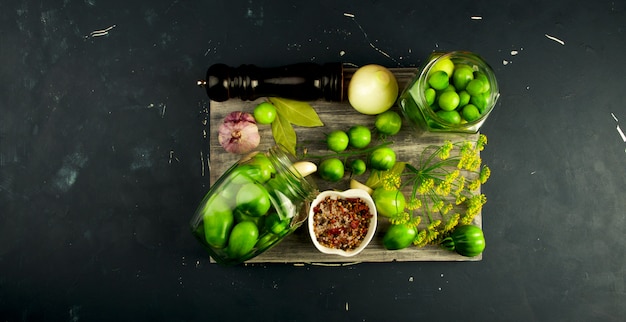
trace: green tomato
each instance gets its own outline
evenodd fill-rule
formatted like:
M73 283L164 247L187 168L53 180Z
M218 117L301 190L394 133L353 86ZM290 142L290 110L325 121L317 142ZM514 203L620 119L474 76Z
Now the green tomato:
M272 123L275 119L277 115L277 111L274 105L268 102L262 102L256 106L253 112L253 115L257 123L262 124L268 124Z
M242 186L239 190L236 196L236 209L246 215L254 217L258 217L267 213L271 206L269 194L267 190L262 185L255 183L250 183Z
M449 86L449 75L444 71L440 70L438 71L432 72L429 77L427 82L433 89L438 90L443 90Z
M484 93L490 90L490 83L488 77L484 73L480 71L476 71L474 74L474 78L477 79L481 80L483 84L483 87L481 92Z
M462 114L463 118L464 119L469 122L473 122L481 117L480 112L477 107L472 104L467 104L469 105L464 106L462 110Z
M235 225L230 233L227 251L230 257L235 258L239 258L247 254L252 251L257 242L259 235L259 231L257 225L250 221L244 221Z
M356 175L360 175L364 173L365 173L366 169L367 169L366 164L363 160L359 159L354 159L350 164L350 168L353 174Z
M235 222L237 223L245 221L250 221L254 223L259 227L263 227L265 223L265 220L266 216L251 216L247 214L239 209L235 209L234 214Z
M453 83L457 89L461 90L465 89L467 85L470 81L474 79L473 69L469 66L464 64L457 64L455 69L453 73Z
M483 232L479 227L472 225L461 225L454 230L451 235L447 237L442 241L441 245L448 250L455 251L462 256L471 257L477 256L483 252L485 248L485 240Z
M226 246L230 233L234 223L234 217L231 209L227 202L220 195L213 195L204 207L203 221L204 235L207 244L214 248L222 248Z
M330 158L322 161L318 168L318 172L323 179L328 181L335 182L339 181L344 175L344 165L342 161L336 158Z
M466 88L465 88L468 93L473 96L481 95L484 91L485 86L483 80L475 78L467 84Z
M275 168L271 161L266 155L261 153L257 153L247 164L248 165L259 170L252 179L260 183L264 183L268 181L276 172Z
M470 102L471 95L464 90L462 90L458 92L459 98L459 106L462 107L466 105Z
M291 221L291 218L286 218L282 220L278 214L274 212L267 216L267 218L265 221L265 229L277 235L282 235L280 234L286 233Z
M452 75L452 74L454 70L455 66L451 59L449 58L444 58L440 59L434 64L430 70L430 74L436 71L442 71L446 72L447 75Z
M370 165L373 169L380 170L388 170L392 168L396 161L396 154L393 149L385 146L378 148L371 153L369 157L369 161Z
M403 249L411 245L413 241L416 237L418 233L417 229L411 225L405 224L396 224L390 226L383 238L383 245L386 249L391 250L396 250Z
M394 111L389 110L378 115L377 116L375 122L375 126L378 131L379 132L386 135L393 135L397 134L400 130L402 125L402 118L398 113Z
M366 127L362 125L357 125L351 127L348 131L349 145L355 148L363 148L367 146L371 141L371 131Z
M454 110L450 111L440 110L436 112L437 116L447 122L453 124L460 124L461 122L461 117L458 111Z
M326 139L327 145L329 149L335 152L341 152L345 150L348 146L349 140L348 134L341 130L335 130L328 134Z
M377 210L379 214L385 217L390 217L401 212L403 212L406 204L406 200L402 192L396 189L392 190L388 190L383 188L384 187L379 187L372 193L372 197L374 201Z
M443 110L447 111L451 111L457 108L459 104L460 100L460 98L458 94L454 91L447 91L442 93L439 97L438 102L439 107Z
M475 95L471 96L470 101L470 103L476 106L481 113L483 113L486 109L489 96L489 93L482 93L484 94Z
M432 106L435 102L436 96L436 91L432 88L427 88L424 92L424 94L427 104Z
M236 185L242 185L248 183L250 183L261 180L262 178L261 170L257 167L251 165L245 164L238 164L233 170L229 176L229 182Z
M265 232L259 239L255 245L257 249L262 251L265 250L271 246L278 240L280 236L277 235L270 232Z

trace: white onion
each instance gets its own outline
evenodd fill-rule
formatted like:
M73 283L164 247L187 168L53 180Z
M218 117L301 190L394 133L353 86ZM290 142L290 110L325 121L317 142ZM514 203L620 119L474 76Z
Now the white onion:
M371 115L379 114L389 109L396 101L398 94L398 86L396 78L390 70L382 66L374 64L370 64L357 69L350 81L348 87L348 99L351 106L360 113Z

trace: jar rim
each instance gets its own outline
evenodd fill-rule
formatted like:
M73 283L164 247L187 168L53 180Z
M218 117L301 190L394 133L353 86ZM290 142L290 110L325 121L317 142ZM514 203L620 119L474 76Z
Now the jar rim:
M295 157L281 144L277 144L268 150L269 155L273 157L276 162L285 172L290 174L290 176L299 181L302 185L295 185L291 187L294 191L297 194L301 197L306 200L310 199L315 191L315 187L313 183L299 172L293 165L295 161Z

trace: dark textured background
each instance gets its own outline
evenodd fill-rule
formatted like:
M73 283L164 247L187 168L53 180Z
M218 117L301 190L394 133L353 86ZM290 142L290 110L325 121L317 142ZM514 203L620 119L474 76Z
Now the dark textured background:
M334 1L291 3L284 1L202 1L2 0L0 8L0 321L68 321L157 320L170 321L269 320L416 321L420 320L543 321L618 321L626 317L626 238L626 144L617 129L626 127L625 88L626 14L624 1L567 2L563 1ZM189 231L188 220L208 187L208 176L201 175L200 152L206 148L202 135L207 97L194 83L213 62L273 66L305 61L319 62L376 63L392 67L418 67L432 52L460 49L478 52L493 65L501 87L501 102L481 131L490 138L482 159L492 168L492 177L483 189L489 200L482 213L488 245L481 263L378 263L339 267L259 265L224 268L211 263ZM115 25L105 37L88 37L92 31ZM563 40L563 45L545 35Z

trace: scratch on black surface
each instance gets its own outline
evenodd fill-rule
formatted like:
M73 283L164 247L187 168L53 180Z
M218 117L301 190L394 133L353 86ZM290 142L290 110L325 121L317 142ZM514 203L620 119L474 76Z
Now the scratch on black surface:
M348 13L344 13L344 16L350 18L358 27L366 40L372 48L384 56L390 59L394 62L399 66L401 66L401 64L387 53L379 48L373 44L368 35L360 24L356 21L355 16L354 14Z

